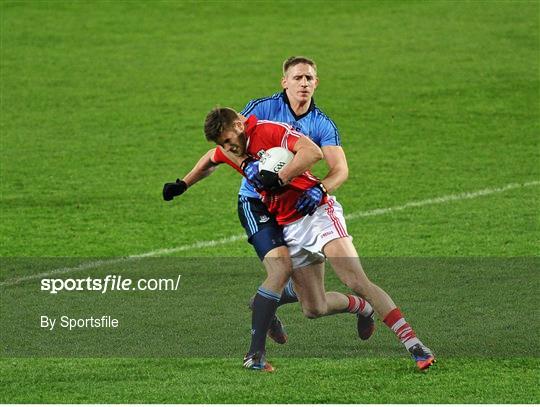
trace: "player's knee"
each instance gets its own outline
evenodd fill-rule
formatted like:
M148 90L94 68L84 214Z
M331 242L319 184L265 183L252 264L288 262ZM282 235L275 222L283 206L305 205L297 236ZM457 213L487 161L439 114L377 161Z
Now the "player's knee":
M292 274L286 273L281 273L277 281L282 290L284 289Z
M327 306L325 305L314 305L316 306L305 307L304 306L302 310L305 317L309 319L315 319L323 316L326 315L327 311Z
M265 282L268 286L273 287L273 289L281 293L285 287L291 275L285 270L276 271L278 270L273 270L269 272Z

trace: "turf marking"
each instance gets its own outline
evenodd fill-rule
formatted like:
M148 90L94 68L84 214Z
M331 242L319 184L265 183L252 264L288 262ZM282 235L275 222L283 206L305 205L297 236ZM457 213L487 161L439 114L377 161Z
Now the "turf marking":
M80 271L132 261L142 258L159 256L202 248L219 246L245 239L245 235L235 235L214 240L198 241L194 243L173 248L164 249L160 249L140 254L106 260L101 260L84 263L74 267L67 267L50 270L46 272L10 279L0 283L0 286L12 286L27 281ZM484 189L472 192L466 192L457 194L453 194L417 201L412 201L398 206L355 212L345 216L346 220L351 220L359 218L384 215L389 213L401 211L408 209L476 198L505 192L510 190L540 185L540 181L530 181L522 183L511 183L501 187Z
M404 210L411 208L426 206L470 199L504 192L515 189L540 185L540 181L531 181L529 182L508 184L504 186L496 188L488 188L472 192L467 192L456 194L452 194L444 196L417 201L408 202L402 205L393 207L369 210L368 211L352 213L344 217L348 220L364 217L376 216Z

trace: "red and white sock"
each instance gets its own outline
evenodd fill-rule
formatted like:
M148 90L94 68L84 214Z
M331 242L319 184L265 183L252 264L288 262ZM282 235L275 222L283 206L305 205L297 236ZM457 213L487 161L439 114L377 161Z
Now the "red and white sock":
M362 298L354 295L347 295L349 300L349 304L347 310L348 312L361 315L365 317L369 317L374 313L372 306L366 301Z
M398 308L396 308L390 311L383 321L388 327L394 331L398 338L404 345L408 350L413 346L421 342L416 336L415 332L411 327L406 321Z

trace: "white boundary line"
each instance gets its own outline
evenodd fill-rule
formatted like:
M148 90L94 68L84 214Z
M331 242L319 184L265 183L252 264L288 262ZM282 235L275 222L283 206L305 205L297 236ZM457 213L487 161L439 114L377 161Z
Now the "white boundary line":
M511 183L501 187L495 188L488 188L472 192L467 192L456 194L452 194L444 196L417 201L409 202L399 206L370 210L369 211L353 213L344 217L347 219L354 219L364 217L375 216L400 211L411 208L427 206L436 204L440 204L455 201L460 201L505 192L510 190L540 185L540 181L529 181L531 182L517 183Z
M52 276L59 275L122 263L148 257L152 257L203 248L220 246L245 239L245 235L235 235L215 240L202 241L198 241L192 244L185 245L174 248L160 249L136 255L134 255L107 260L100 260L81 264L74 267L68 267L50 270L42 273L20 277L0 282L0 286L12 286L23 282ZM470 199L505 192L510 190L540 185L540 181L531 181L522 183L511 183L501 187L495 188L488 188L472 192L467 192L449 195L417 201L409 202L399 206L390 207L352 213L344 217L348 220L366 217L378 216L394 212L402 211L407 209Z

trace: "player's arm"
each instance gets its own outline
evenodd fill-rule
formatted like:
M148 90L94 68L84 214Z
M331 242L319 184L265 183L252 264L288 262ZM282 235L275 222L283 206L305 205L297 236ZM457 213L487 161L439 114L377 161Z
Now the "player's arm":
M294 178L300 175L311 168L315 163L323 158L323 153L320 147L317 146L309 137L301 136L297 140L292 149L295 155L292 161L281 170L278 172L279 179L285 184L289 183Z
M206 154L201 157L197 163L193 168L182 180L186 183L187 187L191 186L203 179L209 176L214 172L217 167L218 163L213 162L212 158L215 152L215 148L210 150Z
M327 175L322 179L322 183L329 194L341 186L348 178L348 166L345 154L341 146L323 146L321 149L329 169Z
M320 204L326 194L331 192L338 188L348 177L348 167L345 155L341 146L333 145L322 146L322 152L329 168L327 176L323 179L321 183L307 190L299 199L296 205L296 209L303 215L312 215Z
M163 199L167 201L171 200L176 196L182 195L186 191L188 187L207 177L213 173L219 163L215 163L212 159L216 149L212 149L201 157L192 170L181 179L177 179L176 182L170 183L165 183L163 190Z

